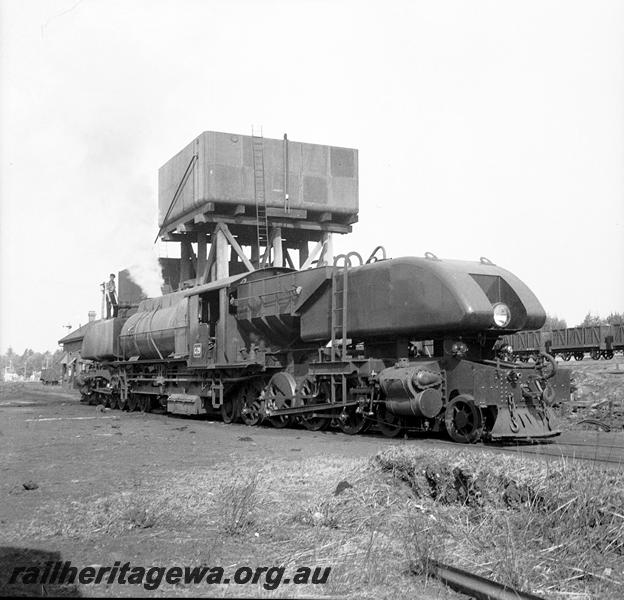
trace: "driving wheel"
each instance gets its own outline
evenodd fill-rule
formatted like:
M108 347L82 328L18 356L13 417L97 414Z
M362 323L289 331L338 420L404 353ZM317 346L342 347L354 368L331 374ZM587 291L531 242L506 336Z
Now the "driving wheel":
M471 396L467 395L457 395L448 405L445 412L445 425L448 433L453 441L461 443L475 443L481 438L483 431L483 418L480 410L475 404Z
M325 403L329 401L329 395L327 392L327 386L324 382L318 383L313 378L305 378L298 388L295 402L296 406L301 406ZM300 415L300 421L305 428L311 431L319 431L327 429L331 422L330 411L322 411L318 414L310 413Z
M229 424L237 422L240 416L240 406L237 398L231 394L229 394L223 401L220 408L221 416L224 423Z
M130 393L128 397L127 405L128 411L132 412L136 410L138 406L138 399L136 394L134 393Z
M390 438L396 438L402 431L402 425L401 418L388 410L382 406L377 414L377 421L376 423L377 427L384 436Z
M261 408L262 410L262 402L260 399L261 387L258 382L250 382L243 385L239 390L238 398L241 409L241 418L244 423L249 426L254 426L259 424L262 419Z
M152 405L151 401L151 397L148 395L142 395L139 400L139 410L144 413L148 413L151 412Z
M337 420L338 425L341 431L349 435L353 435L364 432L368 428L369 423L361 410L359 412L357 406L350 406L344 408Z
M265 398L267 409L272 410L284 409L293 407L296 389L296 382L294 378L290 373L284 372L277 372L271 379L265 391ZM291 423L292 419L290 415L281 415L269 417L269 421L277 428L283 428L287 426Z

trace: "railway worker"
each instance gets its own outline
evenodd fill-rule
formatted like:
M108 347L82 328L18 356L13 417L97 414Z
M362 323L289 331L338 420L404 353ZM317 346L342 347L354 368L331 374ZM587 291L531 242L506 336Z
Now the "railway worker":
M106 291L106 303L107 319L111 319L111 307L112 309L112 316L113 318L117 317L118 311L118 305L116 293L115 279L115 275L111 273L109 281L106 284L105 293Z

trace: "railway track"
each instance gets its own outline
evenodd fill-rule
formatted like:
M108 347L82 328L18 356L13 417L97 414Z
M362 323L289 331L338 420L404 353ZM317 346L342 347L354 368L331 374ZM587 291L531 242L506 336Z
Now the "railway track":
M563 433L561 438L532 444L528 443L501 444L493 443L481 443L464 447L474 449L484 449L512 454L522 454L553 459L566 459L586 461L617 467L624 467L624 433L604 433L594 441L584 441L576 439L587 432L568 431ZM436 446L459 447L454 443L446 440L433 439L420 441L425 442L431 442Z
M396 442L418 445L422 444L448 448L476 450L476 449L528 455L550 459L566 459L587 461L612 467L624 467L624 432L564 431L561 436L538 442L515 442L500 443L484 442L462 445L452 441L438 437L425 437L410 435L400 438L390 439L378 432L372 431L354 437L341 432L332 432L332 435L340 436L350 440L361 440L368 445L364 440L391 444ZM294 427L289 430L296 436L312 435L316 432L308 431L302 427ZM270 431L270 427L261 426L250 427L249 431L263 429ZM165 414L158 411L145 416L154 417ZM201 423L203 419L192 417L193 422ZM285 429L281 433L288 435Z
M616 465L617 466L624 467L624 448L620 446L583 444L573 444L563 443L532 450L520 449L517 452L535 455L547 457L562 458L594 462L595 463ZM573 449L578 447L587 448L587 451L580 451Z

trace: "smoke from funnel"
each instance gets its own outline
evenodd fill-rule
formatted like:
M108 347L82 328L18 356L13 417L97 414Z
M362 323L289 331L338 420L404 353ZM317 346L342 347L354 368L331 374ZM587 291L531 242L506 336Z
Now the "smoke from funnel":
M139 285L145 295L150 298L162 295L162 288L164 284L164 280L162 274L162 269L157 256L153 250L147 248L134 255L134 262L128 267L129 275L133 282Z

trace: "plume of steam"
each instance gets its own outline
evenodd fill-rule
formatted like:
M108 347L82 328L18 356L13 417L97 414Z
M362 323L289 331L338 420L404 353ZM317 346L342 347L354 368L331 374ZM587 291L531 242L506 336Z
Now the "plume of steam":
M135 254L133 263L128 267L129 275L133 282L140 286L145 295L150 298L162 295L162 288L164 284L162 273L162 269L155 251L149 247L145 246Z

